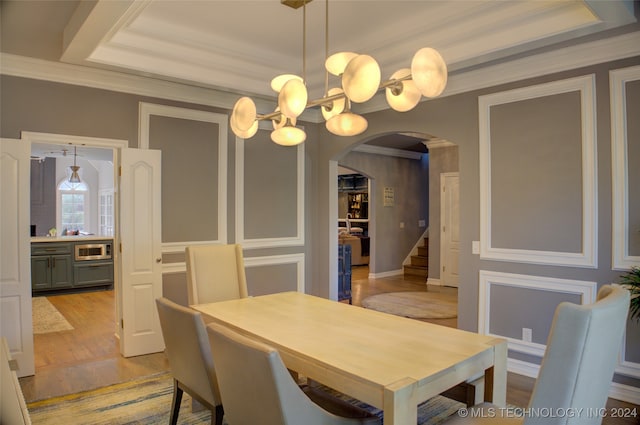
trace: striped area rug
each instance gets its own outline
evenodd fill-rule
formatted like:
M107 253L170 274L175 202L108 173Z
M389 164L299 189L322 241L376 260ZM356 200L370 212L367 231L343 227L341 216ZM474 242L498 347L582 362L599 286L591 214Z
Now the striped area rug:
M172 397L173 385L171 375L167 373L162 373L153 376L75 394L28 403L28 407L33 425L120 424L159 424L168 423ZM437 396L420 405L418 411L418 425L435 425L441 423L464 405L441 396ZM210 413L207 409L191 414L191 398L185 393L183 397L178 423L182 425L210 424ZM369 406L359 404L370 409L375 414L381 414L380 410Z

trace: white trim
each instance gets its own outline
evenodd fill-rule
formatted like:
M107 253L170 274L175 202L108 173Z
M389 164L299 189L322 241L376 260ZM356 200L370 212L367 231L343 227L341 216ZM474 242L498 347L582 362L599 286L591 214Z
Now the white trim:
M218 125L218 188L217 211L218 215L217 230L218 239L201 243L210 243L227 244L227 152L228 138L227 115L217 113L163 105L139 102L139 149L149 149L150 141L150 119L151 115L170 117L180 119L213 123ZM192 243L188 241L167 243L162 244L163 253L168 252L175 252L175 249L185 247Z
M440 148L450 147L457 146L456 144L452 142L445 139L431 139L433 140L428 140L423 142L423 143L427 148L429 150Z
M608 397L614 399L638 405L640 402L640 388L614 382L612 382L609 391ZM536 379L539 373L540 365L515 359L507 359L507 370L510 372Z
M400 275L403 275L404 271L403 269L396 269L398 270L385 271L387 272L371 273L369 274L369 278L375 279L378 278L383 278Z
M507 368L508 372L516 373L517 374L532 378L537 378L539 371L541 365L511 358L507 358Z
M597 176L596 145L595 76L594 74L482 96L479 97L479 140L480 182L480 258L483 259L527 263L597 268ZM575 91L581 93L582 160L582 223L582 252L577 253L503 248L492 247L491 210L491 145L490 110L492 106Z
M617 36L574 45L490 66L469 70L462 70L451 75L451 68L446 89L439 97L441 98L484 88L492 87L536 77L636 56L640 54L640 32L636 31ZM364 114L389 109L384 93L379 93L371 100L363 104L357 104L352 108L354 112ZM432 99L422 98L423 103Z
M429 278L428 276L426 284L429 285L439 286L443 286L441 280L438 278Z
M501 335L493 334L490 329L490 314L491 310L490 287L494 284L502 286L525 288L536 290L580 295L582 305L595 302L597 291L597 282L553 278L547 277L517 274L480 270L479 275L478 320L478 333L507 339L509 350L542 357L547 345L530 342Z
M154 97L231 109L238 98L239 94L193 85L188 85L109 70L56 62L4 53L0 53L0 73L13 76L98 88L131 94ZM640 54L640 33L636 31L622 35L566 47L491 66L459 72L449 76L448 86L440 98L470 91L568 70L635 56ZM381 93L367 103L354 105L354 112L367 113L389 109L385 96ZM304 112L298 120L319 123L325 121L318 110L312 109ZM259 111L272 111L274 102L257 97L255 99Z
M67 145L84 145L93 147L113 149L128 148L128 140L101 138L60 134L23 131L21 133L21 139L28 140L32 143L54 144Z
M640 66L626 68L610 71L611 133L612 165L612 220L613 224L612 243L612 262L614 270L628 270L634 266L640 266L640 256L629 255L629 220L628 197L629 189L628 174L629 166L626 118L627 117L625 83L632 81L640 80Z
M296 264L297 278L297 291L304 293L305 291L305 280L304 276L305 264L305 254L301 253L295 254L279 255L259 257L245 257L244 260L245 268L256 267L268 265Z
M236 220L235 224L236 232L236 242L242 245L244 249L282 247L303 246L305 242L304 231L304 216L305 212L304 193L305 174L304 153L304 142L290 149L296 149L297 154L296 159L296 177L297 181L296 190L296 232L295 236L291 237L259 238L251 239L245 239L244 220L244 213L245 209L244 200L245 191L244 166L244 153L245 143L244 139L236 137L235 148L236 155L235 188L236 195L235 202Z
M175 274L186 273L186 262L177 262L173 263L163 263L162 266L162 275L169 274Z

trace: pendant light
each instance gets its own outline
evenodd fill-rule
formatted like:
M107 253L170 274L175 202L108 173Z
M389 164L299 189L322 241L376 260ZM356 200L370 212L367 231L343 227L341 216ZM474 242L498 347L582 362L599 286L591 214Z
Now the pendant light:
M75 145L74 147L74 165L69 167L69 168L71 172L68 182L71 183L81 183L81 181L80 177L78 173L80 167L76 165L76 161L77 153Z

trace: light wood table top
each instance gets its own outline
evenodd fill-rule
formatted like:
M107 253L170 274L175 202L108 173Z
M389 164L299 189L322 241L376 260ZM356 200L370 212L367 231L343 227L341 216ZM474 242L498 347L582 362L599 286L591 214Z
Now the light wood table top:
M384 410L384 425L417 423L417 405L459 383L485 376L485 399L500 405L506 405L506 370L507 348L505 340L383 313L296 292L287 292L263 296L191 306L213 320L270 345L279 350L284 362L288 368L337 390Z

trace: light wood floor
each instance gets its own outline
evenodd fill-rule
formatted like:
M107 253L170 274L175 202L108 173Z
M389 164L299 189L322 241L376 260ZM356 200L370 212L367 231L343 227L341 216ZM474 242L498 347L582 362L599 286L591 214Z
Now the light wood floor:
M95 292L47 297L51 302L67 319L75 329L71 331L66 331L34 336L36 356L36 373L34 377L19 378L27 402L73 393L129 380L167 370L168 363L164 354L160 353L126 359L120 356L114 327L115 317L114 291ZM367 296L385 292L438 290L457 300L457 290L453 288L427 288L424 283L404 279L400 276L375 279L368 279L369 269L365 266L355 266L352 271L352 303L358 307ZM527 405L534 383L532 378L509 373L508 382L507 403L522 407ZM640 424L639 418L607 418L602 423L606 425L623 425ZM630 404L610 399L607 406L611 408L618 407L637 408L640 415L640 407ZM457 319L427 320L445 326L457 327Z

